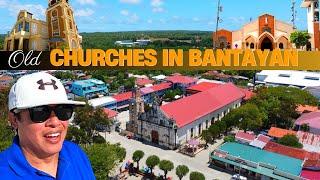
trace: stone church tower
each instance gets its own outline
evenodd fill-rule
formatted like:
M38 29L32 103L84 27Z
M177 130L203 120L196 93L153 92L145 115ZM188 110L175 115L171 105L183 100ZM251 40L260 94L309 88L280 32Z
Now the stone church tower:
M49 47L50 49L59 48L65 48L76 49L81 48L82 37L78 34L78 31L74 18L73 10L69 4L68 0L48 0L48 7L46 11L47 22L48 26L49 43Z

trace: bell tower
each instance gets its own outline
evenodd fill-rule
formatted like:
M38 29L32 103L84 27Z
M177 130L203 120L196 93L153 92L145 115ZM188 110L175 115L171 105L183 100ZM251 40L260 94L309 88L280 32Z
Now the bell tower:
M77 49L81 48L82 38L78 33L78 31L76 23L75 23L73 11L68 1L69 0L48 0L48 7L46 11L47 22L48 24L49 46L50 49L60 48L64 48Z

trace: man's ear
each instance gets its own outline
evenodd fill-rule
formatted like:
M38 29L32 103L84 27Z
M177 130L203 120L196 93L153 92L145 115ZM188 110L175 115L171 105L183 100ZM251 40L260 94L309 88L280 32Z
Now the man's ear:
M17 120L18 122L18 116L11 112L9 112L8 117L9 117L9 121L11 125L15 130L18 129L18 125Z

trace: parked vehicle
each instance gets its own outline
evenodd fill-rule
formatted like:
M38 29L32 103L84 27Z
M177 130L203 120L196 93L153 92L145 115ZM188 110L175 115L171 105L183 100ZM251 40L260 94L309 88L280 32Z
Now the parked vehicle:
M239 174L234 174L231 179L234 180L247 180L247 178L243 176L242 176Z

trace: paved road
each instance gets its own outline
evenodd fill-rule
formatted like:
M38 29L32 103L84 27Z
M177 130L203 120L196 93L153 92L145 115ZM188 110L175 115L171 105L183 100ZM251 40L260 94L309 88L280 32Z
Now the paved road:
M136 150L143 150L145 154L144 158L140 162L140 167L145 166L145 162L147 157L151 155L157 155L161 160L165 159L173 161L175 167L179 165L187 165L191 171L188 172L198 171L204 174L207 180L219 179L226 180L230 179L232 175L222 172L218 171L208 167L209 153L220 144L222 140L215 144L216 145L211 146L206 150L204 150L199 153L193 158L182 154L172 150L164 150L160 148L145 144L139 141L134 140L121 136L118 133L114 132L110 134L107 134L106 139L108 141L111 143L119 143L126 149L127 153L125 161L131 160L133 152ZM168 173L168 177L173 177L173 179L179 179L175 174L175 169ZM154 171L156 175L163 174L163 171L157 168ZM188 175L183 179L188 179L189 175Z

